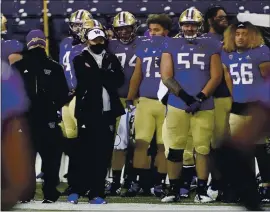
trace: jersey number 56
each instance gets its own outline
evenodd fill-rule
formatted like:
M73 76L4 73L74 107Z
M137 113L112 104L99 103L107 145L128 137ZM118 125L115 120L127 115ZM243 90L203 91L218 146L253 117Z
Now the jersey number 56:
M230 64L230 75L231 75L233 80L233 84L252 84L253 82L253 74L251 70L252 70L252 64L250 63L241 63L240 66L240 71L236 70L235 69L240 65L237 63L233 63L235 64Z

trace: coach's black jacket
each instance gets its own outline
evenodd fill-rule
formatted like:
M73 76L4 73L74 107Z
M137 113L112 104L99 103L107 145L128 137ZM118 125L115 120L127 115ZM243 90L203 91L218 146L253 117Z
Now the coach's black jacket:
M64 75L64 71L61 65L49 58L43 48L38 47L27 51L23 53L23 59L22 59L14 64L16 68L21 74L23 78L26 90L31 103L30 111L29 115L33 118L38 121L47 122L58 121L59 119L57 112L70 100L69 91L67 83Z
M109 95L110 99L111 110L112 118L115 118L124 114L125 112L123 107L121 103L117 92L118 88L122 86L124 82L124 76L123 69L119 61L116 56L110 53L106 52L103 58L102 63L102 68L100 68L91 54L85 49L81 54L75 57L73 61L75 70L75 74L77 79L76 98L75 117L80 121L84 122L88 122L92 120L96 122L95 118L99 118L103 112L103 102L102 95L103 87L106 89Z

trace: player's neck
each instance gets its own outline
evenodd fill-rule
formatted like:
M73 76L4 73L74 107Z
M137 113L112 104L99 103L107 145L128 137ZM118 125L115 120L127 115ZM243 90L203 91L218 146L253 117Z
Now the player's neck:
M211 27L210 28L209 32L214 34L218 34L217 33L214 29L215 28Z
M240 54L241 53L245 52L247 49L245 48L237 48L236 52Z

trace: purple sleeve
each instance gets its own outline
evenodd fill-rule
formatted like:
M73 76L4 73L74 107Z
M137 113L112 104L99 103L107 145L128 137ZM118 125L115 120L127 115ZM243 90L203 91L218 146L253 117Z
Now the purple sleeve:
M145 55L144 52L145 51L148 49L148 43L146 42L149 42L149 38L148 40L145 36L144 38L146 39L143 39L140 37L141 38L136 40L136 44L135 55L140 58L141 58Z
M259 51L257 54L258 64L260 64L266 62L270 62L270 51L268 47L264 45L258 48L260 49L258 49Z
M163 46L162 44L163 51L161 52L166 53L170 53L171 54L172 53L171 48L172 44L171 46L171 41L172 43L173 39L177 39L178 38L173 38L167 37L164 39Z
M228 67L227 62L227 54L223 49L221 52L221 60L222 64L223 64L227 67Z
M210 41L212 45L210 45L211 47L211 55L217 54L221 54L222 48L222 43L219 41L214 39L210 39Z
M24 85L19 73L11 68L8 64L2 61L1 70L1 79L2 89L1 94L2 98L1 105L2 110L1 111L1 120L3 121L13 116L19 115L27 111L29 102L25 92Z

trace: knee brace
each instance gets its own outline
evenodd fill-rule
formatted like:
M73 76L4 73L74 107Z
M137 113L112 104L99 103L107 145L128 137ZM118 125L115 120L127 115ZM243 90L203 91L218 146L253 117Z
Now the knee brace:
M167 159L172 162L182 162L183 160L183 156L184 150L182 149L173 149L169 148L169 150L168 154Z
M210 151L210 146L203 145L199 145L195 147L195 151L200 154L203 155L208 155Z
M193 165L195 163L194 160L194 156L193 152L187 151L185 150L183 154L183 161L184 165Z

